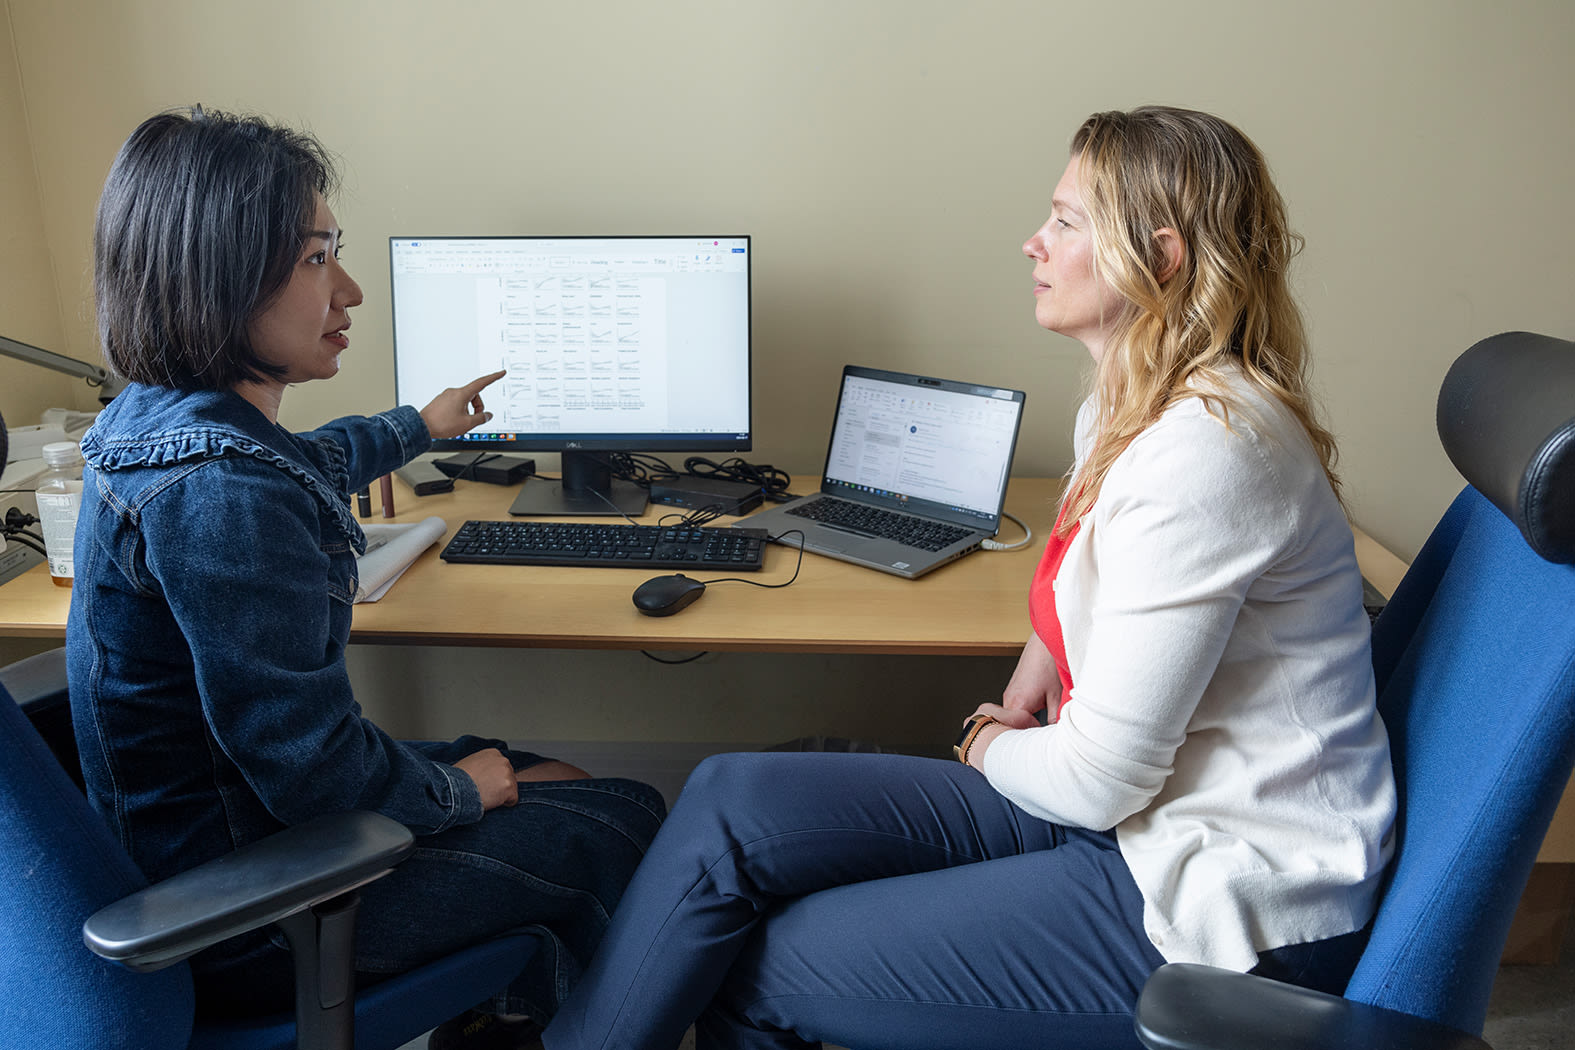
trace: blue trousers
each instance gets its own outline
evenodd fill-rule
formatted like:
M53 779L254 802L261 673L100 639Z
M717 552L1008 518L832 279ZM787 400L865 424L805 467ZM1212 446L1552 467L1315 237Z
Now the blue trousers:
M1131 1013L1145 978L1164 961L1141 929L1142 900L1112 835L1063 827L1030 816L995 792L978 772L957 763L895 755L765 753L715 756L697 768L623 897L590 968L544 1035L547 1050L668 1050L696 1023L698 1048L807 1048L824 1041L859 1050L1029 1046L1134 1047Z
M666 808L658 791L642 783L615 777L521 783L518 805L489 811L480 822L417 838L413 854L385 877L362 888L356 926L356 984L362 987L503 933L533 932L542 944L522 972L493 1002L477 1006L496 1012L523 1013L545 1023L569 992L599 942L617 902L662 819ZM280 933L230 941L193 959L200 1009L232 1014L286 1009L293 999L293 965ZM509 751L518 769L541 761L535 754Z

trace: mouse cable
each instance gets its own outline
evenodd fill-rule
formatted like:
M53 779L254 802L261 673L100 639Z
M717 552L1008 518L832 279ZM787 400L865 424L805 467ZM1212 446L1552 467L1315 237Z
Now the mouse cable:
M980 545L982 549L993 551L1007 551L1020 549L1027 546L1033 540L1033 532L1025 522L1008 512L1003 511L1002 516L1009 519L1022 528L1025 534L1022 539L1010 544L1003 543L992 538L983 540Z
M672 660L661 658L646 650L640 650L641 654L657 663L671 666L685 664L695 661L707 655L709 651L701 651L680 659Z
M795 533L800 536L800 543L798 547L798 557L793 575L787 581L778 583L761 583L757 581L736 577L702 581L707 586L717 583L728 582L743 583L763 588L772 589L786 587L796 581L802 566L804 550L803 546L804 534L800 529L790 529L770 539L777 540ZM669 660L658 657L643 649L639 651L650 660L667 665L677 665L692 662L706 655L708 651L702 651L678 660Z
M742 583L763 588L771 589L787 587L797 580L803 561L805 535L801 529L789 529L775 536L767 537L774 542L780 542L783 537L794 534L799 535L800 539L798 546L798 557L794 572L787 581L776 583L763 583L746 578L734 577L703 581L708 586L715 583L730 582Z

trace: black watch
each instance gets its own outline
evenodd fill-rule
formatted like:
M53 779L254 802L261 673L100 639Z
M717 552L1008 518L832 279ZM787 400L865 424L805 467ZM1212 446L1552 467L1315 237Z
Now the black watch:
M988 724L1000 724L998 720L989 715L975 713L965 722L957 738L953 748L956 759L966 765L969 750L979 733Z

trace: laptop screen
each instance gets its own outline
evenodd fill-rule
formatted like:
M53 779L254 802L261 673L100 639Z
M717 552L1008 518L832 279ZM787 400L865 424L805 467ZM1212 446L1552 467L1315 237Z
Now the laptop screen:
M849 366L845 368L822 490L829 493L861 494L882 504L992 525L998 520L1010 472L1024 399L1023 392Z

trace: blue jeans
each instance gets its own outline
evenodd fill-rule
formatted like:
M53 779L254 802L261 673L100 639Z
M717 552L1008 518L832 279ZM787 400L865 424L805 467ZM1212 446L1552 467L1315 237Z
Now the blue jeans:
M666 808L656 789L630 779L592 779L520 783L518 805L491 810L478 822L417 838L412 855L387 876L362 888L356 927L356 982L363 987L462 948L504 934L528 930L543 942L523 972L482 1010L527 1014L545 1024L575 984L606 929L611 914L663 818ZM201 1011L228 1014L286 1010L293 1000L293 968L281 934L230 941L192 959ZM541 761L538 755L509 751L517 769Z
M1164 961L1142 931L1142 899L1111 833L1066 828L1032 817L999 795L978 772L957 763L895 755L768 753L716 756L698 767L629 887L588 973L544 1034L548 1050L667 1050L695 1023L699 1048L807 1048L824 1041L861 1050L1023 1046L1135 1046L1131 1013L1143 981Z

